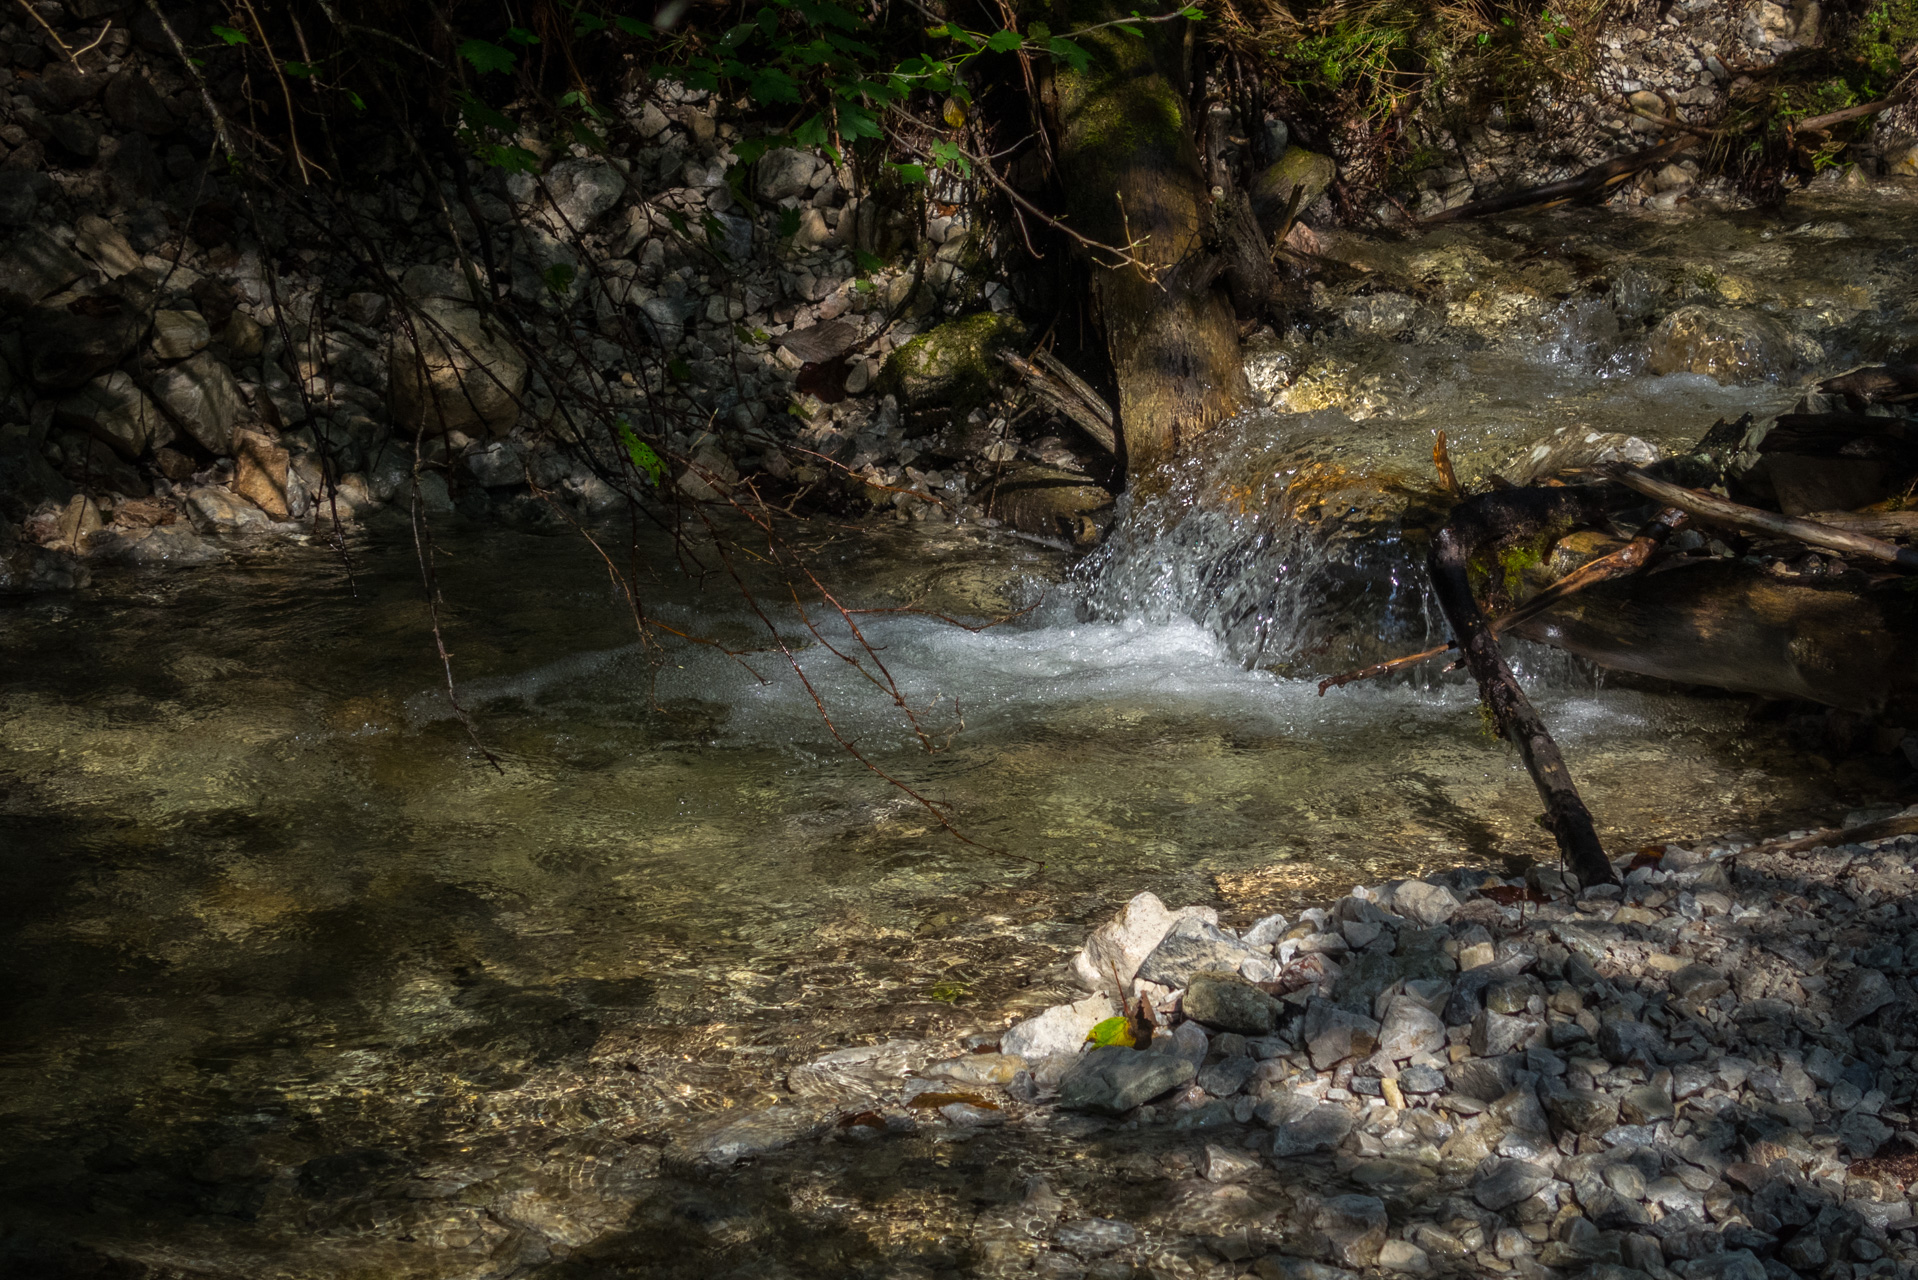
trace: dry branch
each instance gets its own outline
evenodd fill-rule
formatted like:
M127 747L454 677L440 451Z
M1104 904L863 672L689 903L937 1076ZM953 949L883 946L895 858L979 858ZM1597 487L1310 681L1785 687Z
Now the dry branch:
M1841 554L1860 556L1886 563L1908 571L1918 571L1918 553L1878 539L1810 521L1755 509L1708 494L1660 481L1632 467L1617 465L1601 469L1605 474L1637 492L1683 510L1701 520L1759 534L1787 539Z
M1704 139L1695 135L1688 135L1642 151L1619 157L1592 167L1573 177L1480 200L1435 214L1422 220L1422 225L1433 225L1512 210L1592 193L1619 179L1676 156L1700 144Z

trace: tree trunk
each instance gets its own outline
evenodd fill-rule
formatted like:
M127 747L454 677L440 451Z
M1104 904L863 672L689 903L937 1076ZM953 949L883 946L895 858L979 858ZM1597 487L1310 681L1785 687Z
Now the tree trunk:
M1093 55L1085 73L1061 66L1054 72L1060 167L1066 194L1068 224L1096 241L1129 249L1148 270L1095 253L1091 267L1093 297L1105 334L1119 392L1118 419L1129 481L1136 485L1186 449L1194 438L1237 411L1247 395L1235 314L1219 283L1221 262L1206 242L1212 203L1176 76L1183 24L1151 24L1144 40L1109 28L1078 40ZM1074 27L1129 15L1130 11L1107 0L1081 0L1070 7Z

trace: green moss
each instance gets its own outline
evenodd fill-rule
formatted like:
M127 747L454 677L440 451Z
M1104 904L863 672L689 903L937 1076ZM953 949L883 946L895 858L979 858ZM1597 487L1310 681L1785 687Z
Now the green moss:
M882 394L896 395L905 409L919 409L946 403L958 409L968 409L983 399L1003 368L996 354L1023 341L1024 327L1012 316L985 312L943 323L894 350L883 367L876 388Z

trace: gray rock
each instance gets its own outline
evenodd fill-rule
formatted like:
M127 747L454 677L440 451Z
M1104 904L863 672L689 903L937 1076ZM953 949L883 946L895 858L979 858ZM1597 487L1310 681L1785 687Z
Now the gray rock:
M151 136L163 136L177 128L177 123L163 98L141 71L129 68L116 75L108 82L103 97L103 104L110 120L121 130L132 130Z
M1462 905L1450 889L1418 880L1409 880L1398 886L1391 899L1392 910L1421 927L1430 928L1445 923Z
M1093 1026L1121 1012L1114 1001L1103 993L1096 993L1074 1003L1054 1006L1010 1028L1001 1038L1001 1052L1035 1062L1056 1054L1075 1054L1085 1042Z
M153 354L164 360L184 359L207 346L211 340L210 330L204 317L197 311L164 309L155 312L152 339Z
M1498 1159L1476 1177L1472 1184L1472 1197L1486 1209L1497 1212L1537 1194L1553 1181L1550 1172L1538 1165L1524 1160Z
M1352 1131L1356 1122L1354 1117L1345 1107L1330 1103L1315 1105L1310 1111L1276 1126L1271 1147L1274 1157L1295 1157L1336 1149Z
M1839 1027L1848 1028L1893 1001L1895 996L1888 978L1882 971L1861 968L1852 972L1833 1000L1832 1015L1834 1023Z
M31 222L43 195L52 188L45 174L11 169L0 169L0 226L23 227Z
M1368 1057L1377 1047L1380 1024L1372 1019L1316 998L1309 1004L1300 1028L1300 1036L1315 1067L1323 1071L1350 1057Z
M1195 1066L1183 1057L1111 1046L1086 1052L1059 1083L1061 1109L1117 1115L1130 1110L1170 1090L1191 1083L1197 1074Z
M1201 1154L1198 1171L1208 1182L1221 1183L1238 1180L1259 1169L1261 1165L1259 1158L1248 1150L1223 1147L1215 1143L1207 1143Z
M1505 477L1517 485L1529 485L1574 470L1591 468L1605 463L1620 462L1641 466L1657 461L1661 455L1656 447L1634 436L1596 431L1585 425L1572 425L1533 445L1515 462L1504 470Z
M1392 999L1385 1012L1379 1035L1378 1052L1395 1061L1402 1061L1420 1053L1434 1051L1445 1044L1445 1027L1438 1016L1412 997L1402 994Z
M105 219L88 213L77 220L74 247L91 260L110 278L116 279L144 267L143 260L117 228Z
M1539 1029L1540 1021L1528 1016L1509 1016L1486 1009L1476 1014L1471 1027L1470 1044L1474 1054L1484 1058L1500 1057L1522 1051Z
M1275 946L1290 926L1285 915L1276 913L1261 918L1241 934L1241 942L1250 947L1268 950Z
M1430 1272L1432 1268L1430 1258L1423 1249L1407 1241L1401 1240L1388 1240L1379 1248L1378 1263L1381 1270L1422 1275Z
M1192 977L1181 1002L1181 1008L1187 1017L1216 1030L1255 1036L1269 1034L1276 1025L1279 1006L1277 1001L1232 973L1204 972Z
M1790 371L1796 365L1796 350L1790 333L1781 322L1761 313L1700 306L1685 306L1665 318L1648 338L1647 361L1651 373L1661 376L1681 372L1702 374L1724 383L1748 383L1768 379Z
M154 396L184 430L210 452L227 456L233 452L234 429L242 409L241 392L229 369L209 352L201 352L188 360L159 372L151 382Z
M1606 1059L1616 1064L1634 1064L1655 1070L1661 1063L1666 1047L1664 1041L1655 1028L1633 1020L1614 1018L1602 1021L1597 1038L1597 1046Z
M1543 1105L1555 1131L1586 1135L1602 1133L1617 1124L1619 1115L1618 1102L1601 1093L1569 1090L1546 1098Z
M1228 1098L1238 1094L1256 1073L1258 1066L1257 1061L1249 1057L1232 1057L1213 1064L1200 1071L1195 1083L1207 1093L1218 1098Z
M1324 1256L1347 1267L1368 1266L1377 1261L1381 1247L1385 1242L1389 1218L1383 1201L1376 1197L1353 1194L1330 1197L1320 1202L1313 1215L1314 1238Z
M1536 957L1529 952L1517 951L1499 960L1473 968L1460 975L1441 1016L1449 1027L1469 1024L1482 1008L1484 992L1493 984L1508 981L1519 976L1535 962Z
M1854 1158L1871 1158L1893 1134L1891 1128L1876 1117L1860 1111L1851 1111L1837 1125L1836 1133L1840 1141Z
M1436 1068L1421 1065L1407 1066L1398 1077L1399 1086L1404 1093L1412 1095L1426 1095L1441 1092L1447 1085L1445 1074Z
M1762 1262L1749 1250L1742 1249L1713 1254L1691 1260L1685 1272L1686 1280L1766 1280L1767 1273Z
M1515 1054L1493 1058L1465 1058L1446 1067L1447 1080L1453 1092L1488 1103L1493 1102L1509 1093L1516 1085L1517 1073L1525 1068L1524 1056Z
M522 452L509 441L494 441L466 454L462 462L483 488L506 488L527 483Z
M1099 1257L1134 1244L1138 1238L1137 1229L1123 1221L1104 1219L1073 1219L1060 1224L1053 1236L1054 1242L1064 1249L1082 1258Z
M445 298L425 298L416 302L411 323L396 326L389 345L389 402L396 421L409 435L423 429L434 435L457 429L472 437L505 436L520 419L520 399L527 385L528 363L516 346L473 307Z
M1087 990L1118 993L1115 982L1129 988L1143 961L1178 921L1192 916L1216 923L1216 913L1208 908L1188 907L1179 912L1170 912L1156 895L1144 891L1133 898L1115 918L1094 929L1072 964L1076 978Z
M1174 924L1140 966L1138 977L1172 988L1185 988L1199 973L1209 971L1234 972L1241 960L1261 954L1225 935L1216 925L1188 917ZM1272 1029L1269 1024L1254 1034Z
M1669 977L1668 986L1672 993L1680 999L1694 1005L1703 1003L1729 991L1731 985L1719 972L1703 964L1692 964L1681 968Z
M1674 1118L1674 1105L1667 1091L1657 1085L1647 1084L1627 1090L1619 1100L1619 1114L1625 1123L1635 1125L1647 1125Z
M58 403L55 421L87 431L127 460L136 459L151 448L163 447L174 439L173 429L155 405L125 372L117 370L96 379Z
M758 162L756 176L758 193L763 200L772 201L799 196L808 191L817 162L811 154L788 148L777 148L767 152Z
M86 262L39 227L9 238L10 243L0 255L0 299L11 299L15 305L31 305L80 278L88 270Z

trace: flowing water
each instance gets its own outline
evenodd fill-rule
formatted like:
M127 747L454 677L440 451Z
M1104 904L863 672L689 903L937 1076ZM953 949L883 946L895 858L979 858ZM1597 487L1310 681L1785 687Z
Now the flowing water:
M656 614L730 646L640 645L596 558L576 540L486 528L442 533L446 638L488 765L448 707L405 531L376 524L357 543L352 584L318 547L262 552L222 570L104 577L86 593L9 601L0 612L0 827L6 850L0 1180L14 1254L51 1274L104 1254L142 1275L528 1275L577 1251L623 1266L674 1232L720 1252L754 1235L708 1204L645 1236L661 1151L703 1118L781 1100L783 1069L835 1047L897 1037L951 1044L1067 995L1059 964L1095 921L1142 888L1242 919L1422 868L1548 857L1530 782L1512 754L1484 735L1469 687L1437 678L1318 694L1310 678L1354 652L1352 616L1373 648L1427 643L1439 629L1389 519L1367 541L1315 542L1280 518L1291 477L1312 464L1412 475L1443 425L1467 474L1492 469L1571 420L1679 447L1719 416L1788 406L1802 376L1846 364L1912 326L1910 237L1842 204L1806 215L1795 241L1776 217L1673 224L1572 214L1455 231L1423 250L1452 263L1556 263L1523 247L1575 239L1619 255L1608 291L1531 289L1480 287L1489 320L1459 311L1457 279L1420 297L1364 287L1325 299L1326 327L1253 356L1277 406L1232 426L1234 445L1128 517L1106 549L1083 564L999 531L937 525L815 530L810 561L869 613L858 619L925 736L869 677L780 616L831 725L729 586L699 587L654 546ZM1520 659L1611 846L1835 818L1885 779L1811 766L1737 697L1608 683L1539 651ZM1749 274L1808 296L1780 312L1825 352L1785 378L1742 387L1642 373L1627 260L1676 263L1660 279ZM896 1186L826 1214L872 1258L918 1202ZM1173 510L1236 485L1251 495L1177 522ZM1818 293L1846 274L1871 285L1840 307ZM820 633L846 651L844 624L827 618ZM1350 243L1381 260L1411 249Z

